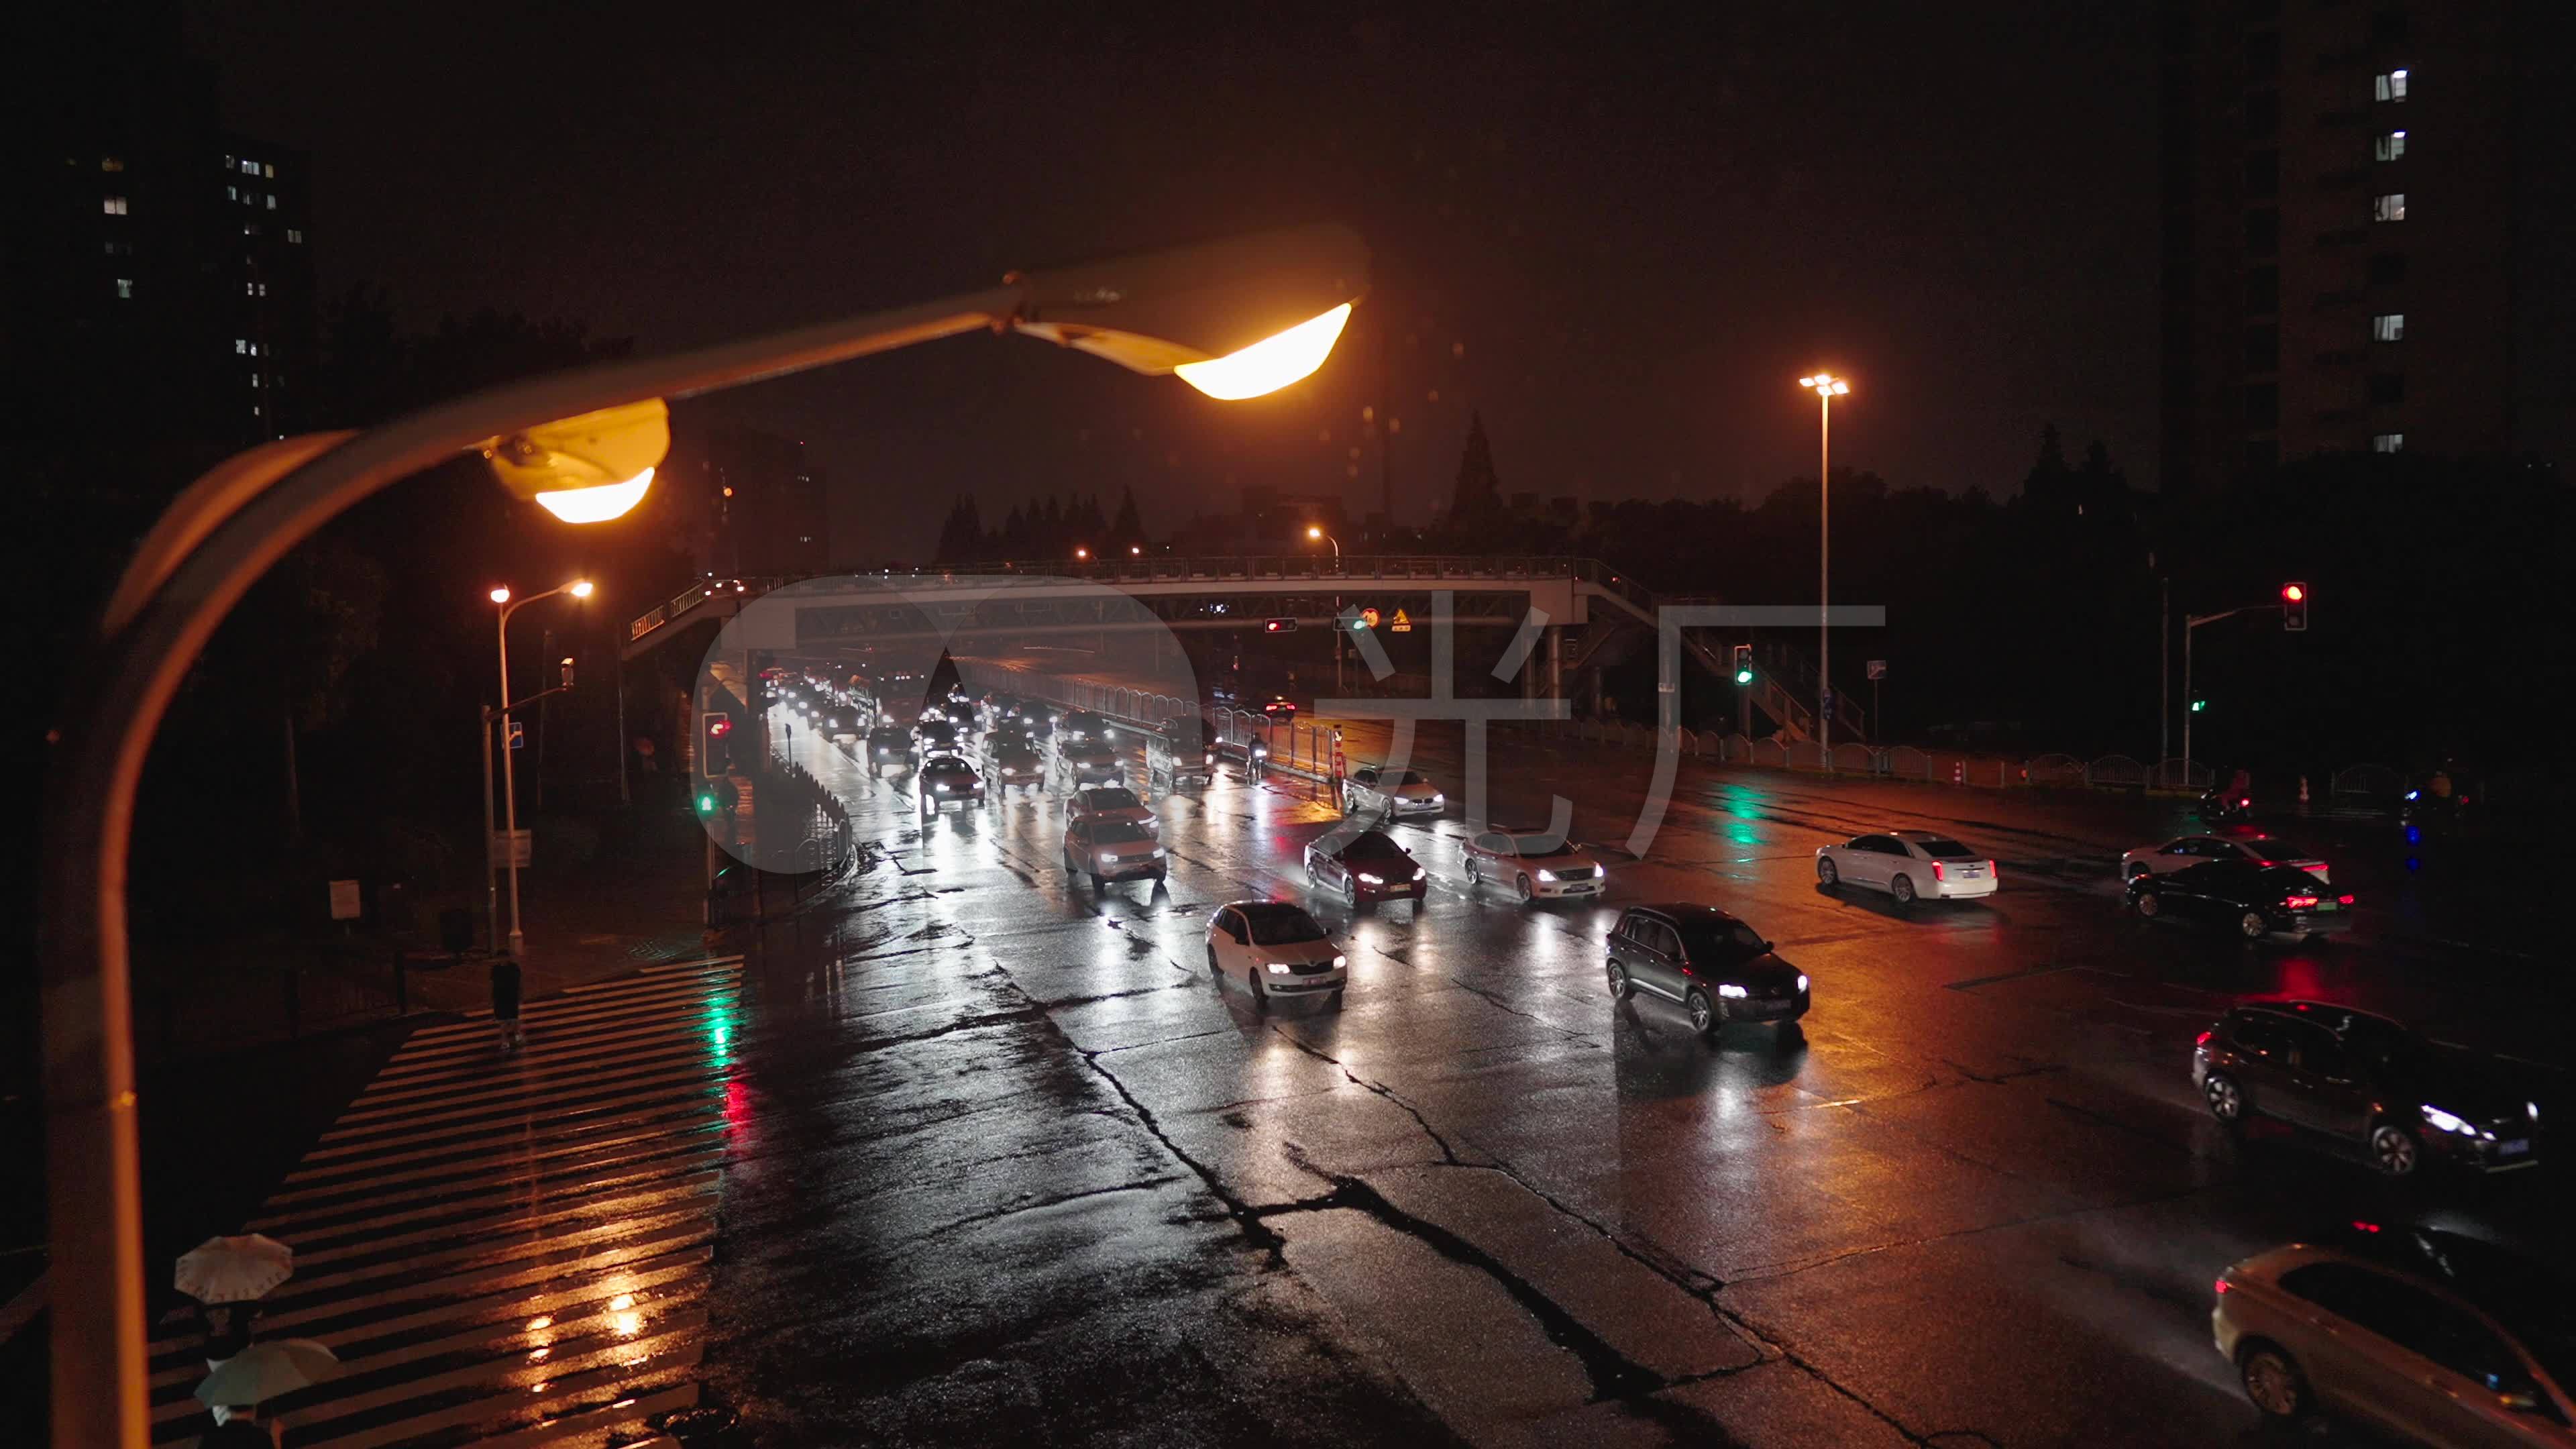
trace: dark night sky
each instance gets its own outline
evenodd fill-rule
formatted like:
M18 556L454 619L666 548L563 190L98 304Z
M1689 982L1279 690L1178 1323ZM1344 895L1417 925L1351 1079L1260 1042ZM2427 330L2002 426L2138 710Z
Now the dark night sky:
M971 489L990 518L1041 492L1135 485L1150 528L1233 503L1229 482L1348 492L1354 513L1376 507L1379 463L1359 408L1382 401L1404 425L1394 456L1398 519L1421 523L1446 495L1470 407L1484 412L1506 489L1591 497L1755 495L1813 465L1814 411L1794 378L1822 364L1856 380L1836 418L1837 460L1907 484L2013 486L2044 420L2107 443L2134 480L2153 482L2156 227L2151 6L1820 4L1657 9L1295 7L1295 16L1227 24L1201 9L1089 6L581 7L227 0L191 12L237 125L315 153L316 236L326 289L381 282L413 326L484 305L576 319L654 350L990 284L1003 270L1329 216L1351 221L1377 248L1377 288L1322 375L1276 399L1231 406L1024 340L962 339L736 395L739 412L804 437L834 476L838 553L854 561L922 552L951 498Z

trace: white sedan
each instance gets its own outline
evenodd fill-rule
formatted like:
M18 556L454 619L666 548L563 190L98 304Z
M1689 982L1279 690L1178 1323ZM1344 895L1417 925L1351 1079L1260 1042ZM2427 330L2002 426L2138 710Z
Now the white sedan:
M1489 880L1515 893L1525 905L1535 899L1598 895L1606 889L1606 870L1596 858L1564 841L1537 832L1497 830L1477 834L1462 846L1464 870L1472 888Z
M1925 831L1894 831L1857 836L1841 844L1822 847L1817 851L1817 877L1828 890L1846 882L1889 891L1903 905L1920 898L1955 899L1989 896L2000 887L1997 862L1948 837Z
M2330 883L2329 865L2279 838L2258 832L2230 836L2192 835L2180 837L2157 846L2141 847L2123 853L2120 876L2124 882L2148 874L2166 874L2211 860L2240 860L2263 866L2290 866L2308 871L2324 883Z
M1414 815L1439 815L1445 808L1445 795L1416 770L1361 766L1342 783L1341 803L1344 814L1389 819Z
M1124 821L1140 825L1150 833L1159 832L1159 817L1134 791L1122 785L1091 785L1079 788L1065 799L1065 816L1066 820Z
M1222 906L1211 914L1206 937L1207 960L1213 977L1220 986L1239 975L1251 993L1255 1010L1266 1012L1271 998L1323 994L1336 1008L1341 1004L1347 977L1347 957L1309 913L1292 903L1249 899Z

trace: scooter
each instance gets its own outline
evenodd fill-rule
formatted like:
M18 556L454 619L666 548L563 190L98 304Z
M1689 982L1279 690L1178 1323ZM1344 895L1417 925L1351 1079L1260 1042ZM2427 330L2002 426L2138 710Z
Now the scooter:
M2253 815L2250 794L2212 789L2201 795L2195 811L2204 821L2212 823L2229 823L2250 821Z

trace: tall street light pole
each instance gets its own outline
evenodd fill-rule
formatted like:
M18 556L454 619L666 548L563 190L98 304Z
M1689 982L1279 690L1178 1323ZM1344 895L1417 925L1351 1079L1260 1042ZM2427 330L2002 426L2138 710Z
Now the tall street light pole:
M1340 619L1342 599L1338 588L1335 597L1335 610L1333 626L1333 653L1335 668L1335 692L1338 697L1344 693L1343 637L1344 627ZM1331 544L1338 573L1343 554L1337 538L1327 533L1318 526L1310 525L1306 531L1309 541L1326 541Z
M1830 606L1829 599L1829 559L1830 418L1832 398L1849 393L1848 381L1822 372L1799 379L1800 385L1817 393L1820 405L1819 535L1820 543L1820 594L1817 737L1827 768L1831 767L1830 736L1832 701L1829 668Z
M588 599L594 587L589 580L577 580L523 599L514 599L507 587L497 587L489 593L498 608L498 639L500 703L503 737L502 764L503 826L508 843L507 860L509 913L506 952L517 959L523 948L515 807L515 750L509 747L511 699L507 636L507 625L512 615L523 606L566 593L577 599Z
M1256 397L1296 383L1320 367L1367 287L1368 250L1352 231L1328 223L1070 268L1010 274L996 287L885 312L832 319L669 356L622 360L454 398L372 430L280 438L223 461L181 493L141 540L89 639L89 665L74 676L45 759L47 851L38 865L50 1274L68 1289L52 1302L51 1434L56 1449L148 1449L152 1436L126 889L134 806L149 745L186 674L235 603L297 544L367 497L467 452L481 455L508 489L574 525L612 520L642 500L668 447L667 401L968 333L1019 333L1097 355L1143 375L1173 375L1219 401Z

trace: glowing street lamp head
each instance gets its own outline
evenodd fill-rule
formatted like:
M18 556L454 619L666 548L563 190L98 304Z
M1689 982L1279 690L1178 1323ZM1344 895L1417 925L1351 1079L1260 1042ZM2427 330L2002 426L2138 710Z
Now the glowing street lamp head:
M1300 381L1320 368L1346 325L1353 308L1351 303L1344 303L1327 312L1228 355L1202 362L1180 364L1173 369L1177 376L1211 398L1229 401L1258 397Z
M629 512L645 495L670 443L667 406L657 397L573 417L485 442L480 451L497 476L515 495L531 499L567 523L605 522Z
M1084 560L1088 560L1090 556L1090 552L1087 547L1077 547L1073 554L1078 561Z
M1223 400L1247 399L1278 390L1316 372L1341 335L1355 304L1367 292L1368 252L1357 236L1342 226L1326 224L1251 235L1202 246L1007 277L1004 281L1021 292L1017 311L1007 322L1015 330L1097 355L1144 374L1177 374L1204 394Z
M1320 541L1324 536L1323 532L1319 526L1310 525L1306 531L1307 538L1311 541Z
M1850 391L1847 381L1839 379L1828 373L1819 372L1799 379L1800 386L1814 391L1821 397L1845 395Z
M499 586L490 590L488 596L494 604L506 604L512 596L511 590L505 586Z
M593 582L585 579L575 581L567 586L567 591L574 597L578 599L586 599L591 596L594 590Z

